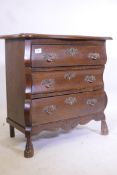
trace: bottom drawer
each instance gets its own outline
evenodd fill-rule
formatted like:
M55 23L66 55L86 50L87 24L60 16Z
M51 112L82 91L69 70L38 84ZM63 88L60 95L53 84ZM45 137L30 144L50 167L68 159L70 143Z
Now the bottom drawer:
M35 125L51 122L57 121L65 119L72 118L80 116L83 116L99 112L103 111L106 105L107 100L105 92L101 91L92 91L94 92L89 92L74 94L59 96L49 97L45 98L37 99L32 100L32 109L31 107L32 121L33 125Z

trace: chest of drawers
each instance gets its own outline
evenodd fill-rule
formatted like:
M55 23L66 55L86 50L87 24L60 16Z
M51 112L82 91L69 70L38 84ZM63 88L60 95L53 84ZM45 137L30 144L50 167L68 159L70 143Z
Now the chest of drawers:
M47 35L31 34L20 34L16 35L9 35L1 36L0 38L5 39L6 59L6 75L7 97L7 121L10 126L10 136L15 137L14 127L25 134L26 138L26 145L24 153L24 157L32 157L34 153L33 145L30 137L44 130L50 130L60 128L67 130L73 128L79 124L85 124L92 120L101 121L101 134L105 135L109 133L105 119L104 110L107 103L107 97L104 90L103 73L105 64L107 59L106 52L105 43L107 39L112 39L109 37L96 37L74 36Z

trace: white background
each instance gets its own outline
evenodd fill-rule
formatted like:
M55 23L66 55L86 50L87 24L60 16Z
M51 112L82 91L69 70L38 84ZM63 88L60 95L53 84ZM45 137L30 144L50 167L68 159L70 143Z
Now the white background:
M82 35L105 36L110 36L114 39L111 41L107 41L107 49L108 61L106 65L104 76L105 84L105 88L109 98L109 102L107 108L110 110L116 110L116 99L117 95L116 91L117 87L117 31L117 0L0 0L0 34L9 34L27 32L35 33L52 34ZM2 39L0 42L0 116L6 116L6 97L5 76L5 63L4 46L4 42Z

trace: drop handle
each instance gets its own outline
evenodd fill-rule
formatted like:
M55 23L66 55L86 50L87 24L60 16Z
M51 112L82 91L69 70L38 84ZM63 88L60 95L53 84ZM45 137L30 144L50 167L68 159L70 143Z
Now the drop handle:
M85 81L89 83L94 83L92 82L96 81L96 77L93 75L88 75L86 76L85 77Z
M56 105L48 105L50 106L46 106L43 108L43 112L47 113L48 115L52 115L57 109Z
M53 79L46 79L41 81L41 85L47 88L54 88L55 82L55 80Z
M97 103L97 99L93 98L92 99L88 99L86 102L87 105L93 106Z
M93 59L91 60L96 60L100 58L100 54L98 53L89 53L88 56L88 58Z
M48 62L54 62L54 61L56 58L56 53L45 53L44 55L43 53L43 58Z
M52 58L48 58L47 61L49 62L53 62L53 59Z

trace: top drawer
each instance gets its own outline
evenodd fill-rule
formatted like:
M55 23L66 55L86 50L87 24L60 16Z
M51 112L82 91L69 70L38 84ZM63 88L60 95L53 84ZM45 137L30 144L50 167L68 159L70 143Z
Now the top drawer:
M105 47L101 45L96 46L90 45L92 46L86 45L47 45L32 45L32 52L31 56L32 60L32 67L51 67L66 66L85 65L102 65L106 63L106 54Z

